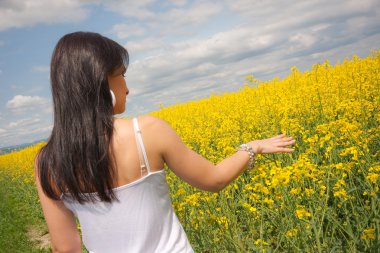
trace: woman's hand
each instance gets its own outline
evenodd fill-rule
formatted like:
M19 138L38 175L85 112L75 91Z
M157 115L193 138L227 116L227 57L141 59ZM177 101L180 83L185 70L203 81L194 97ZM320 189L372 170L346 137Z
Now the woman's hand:
M255 140L248 143L248 144L252 146L253 150L256 154L280 153L284 152L285 153L289 153L294 151L294 149L292 148L288 148L286 147L292 145L296 142L295 141L292 137L288 137L287 138L285 134L281 134L267 139L259 140Z

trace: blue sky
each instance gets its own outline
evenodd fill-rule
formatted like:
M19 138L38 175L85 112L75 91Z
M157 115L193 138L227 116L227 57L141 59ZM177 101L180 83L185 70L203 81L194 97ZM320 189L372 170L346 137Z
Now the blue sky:
M270 0L264 1L242 0L203 1L177 0L160 1L154 0L125 1L117 0L0 0L0 147L24 143L48 137L52 128L52 105L49 78L49 64L52 51L56 43L64 34L80 30L98 32L117 41L129 50L130 62L126 79L130 92L127 99L126 112L122 116L135 116L159 109L161 103L165 106L203 98L213 93L236 91L242 86L246 75L252 74L259 80L266 80L287 75L293 65L303 71L311 68L312 64L328 60L333 64L355 54L364 57L370 54L371 49L380 50L380 0L318 0L302 1Z

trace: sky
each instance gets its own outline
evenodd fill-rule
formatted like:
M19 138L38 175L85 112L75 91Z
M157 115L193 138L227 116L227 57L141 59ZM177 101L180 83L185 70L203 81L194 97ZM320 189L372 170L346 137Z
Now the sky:
M333 65L355 55L366 58L372 50L380 50L380 0L310 0L306 1L274 0L222 0L218 1L176 0L108 0L0 0L0 147L22 144L49 137L52 127L53 116L49 74L50 57L57 42L64 34L77 31L90 31L99 33L116 41L128 49L130 60L126 78L130 93L127 98L126 112L117 117L129 117L141 115L171 105L204 98L214 94L237 91L242 87L247 75L252 75L259 80L264 81L288 75L293 65L302 71L311 69L312 65L327 60Z

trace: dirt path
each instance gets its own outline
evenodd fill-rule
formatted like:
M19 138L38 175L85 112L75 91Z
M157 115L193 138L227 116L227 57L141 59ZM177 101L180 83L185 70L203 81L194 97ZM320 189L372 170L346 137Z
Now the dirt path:
M36 244L36 248L43 250L47 250L50 249L51 243L50 237L49 233L47 233L36 227L30 227L27 232L27 236L29 239L31 241Z

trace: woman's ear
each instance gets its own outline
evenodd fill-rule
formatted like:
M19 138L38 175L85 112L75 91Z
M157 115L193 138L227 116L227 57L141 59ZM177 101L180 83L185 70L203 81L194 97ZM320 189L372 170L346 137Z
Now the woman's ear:
M116 98L114 93L111 89L110 91L112 99L112 104L114 108L116 104Z

